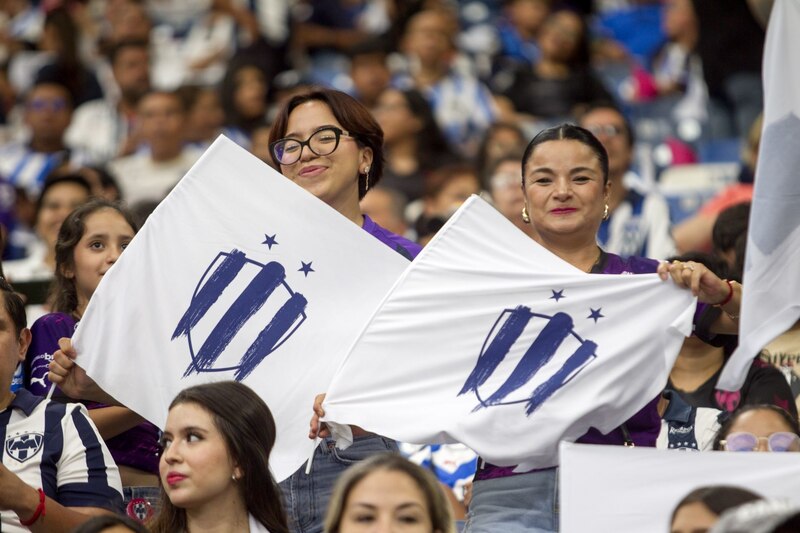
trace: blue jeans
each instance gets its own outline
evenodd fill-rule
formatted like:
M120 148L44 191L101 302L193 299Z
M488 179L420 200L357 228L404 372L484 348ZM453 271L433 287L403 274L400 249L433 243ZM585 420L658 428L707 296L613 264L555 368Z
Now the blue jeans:
M378 453L397 452L398 448L393 440L375 435L367 435L354 438L354 443L345 450L336 449L334 439L327 438L315 449L310 476L305 474L305 465L280 484L292 533L322 533L325 514L334 485L340 474L353 464Z
M559 527L558 508L558 470L554 468L523 474L499 478L475 481L472 490L473 494L464 533L546 533L557 532Z
M142 523L157 515L160 508L160 487L138 486L140 487L123 487L123 512L129 517Z

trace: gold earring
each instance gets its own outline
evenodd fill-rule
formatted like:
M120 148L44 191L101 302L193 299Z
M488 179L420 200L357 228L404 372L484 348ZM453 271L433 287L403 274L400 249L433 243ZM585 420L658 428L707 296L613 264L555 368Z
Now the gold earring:
M522 218L525 223L530 223L530 218L528 214L526 206L523 206L522 211Z
M609 207L607 203L606 203L604 207L603 220L608 220L609 216Z

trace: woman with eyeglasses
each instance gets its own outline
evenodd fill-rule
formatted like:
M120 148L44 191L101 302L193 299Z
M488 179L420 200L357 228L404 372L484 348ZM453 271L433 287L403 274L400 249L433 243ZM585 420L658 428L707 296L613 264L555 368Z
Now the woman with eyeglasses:
M800 426L797 419L781 408L773 405L764 404L762 405L748 405L735 412L720 428L715 440L714 449L737 452L748 452L752 451L767 452L800 452Z
M341 92L327 89L314 89L289 100L277 117L270 133L270 153L281 173L391 248L410 260L422 250L418 245L379 226L361 211L359 202L380 179L383 171L383 132L369 111L355 99ZM321 532L325 510L335 481L348 466L377 453L396 450L395 441L353 427L355 443L346 450L337 450L326 432L313 428L310 438L323 437L323 442L316 448L310 476L301 469L281 483L294 531Z

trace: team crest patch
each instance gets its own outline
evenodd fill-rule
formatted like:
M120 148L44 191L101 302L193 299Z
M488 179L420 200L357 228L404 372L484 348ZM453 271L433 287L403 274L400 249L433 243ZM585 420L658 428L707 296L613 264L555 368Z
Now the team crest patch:
M5 444L5 450L7 455L19 462L24 462L33 457L41 450L43 443L43 435L39 433L22 433L6 439Z
M149 501L143 498L134 498L126 505L126 514L131 518L143 523L151 518L154 514L154 510Z

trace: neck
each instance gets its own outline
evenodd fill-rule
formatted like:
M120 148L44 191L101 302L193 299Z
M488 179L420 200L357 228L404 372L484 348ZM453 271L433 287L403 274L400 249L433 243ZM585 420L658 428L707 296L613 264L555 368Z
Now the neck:
M437 63L429 64L424 64L420 63L418 69L413 75L417 85L425 87L435 84L445 76L447 72L447 68L445 65Z
M417 157L417 140L414 136L398 140L386 146L386 162L394 171L400 174L409 174L417 170L419 166L419 161Z
M151 148L151 159L156 162L167 162L177 158L181 155L183 149L182 144L179 144L174 146L160 146L156 149Z
M613 212L625 198L629 190L623 185L623 179L624 171L621 175L611 177L610 175L609 180L611 184L608 203L609 207L609 212Z
M65 146L61 137L50 139L32 138L30 142L30 147L34 152L45 153L53 153L65 150Z
M7 386L3 387L0 396L0 412L4 411L10 404L14 400L15 394L10 391L10 384L7 384Z
M583 272L589 272L600 257L601 253L594 236L589 239L585 237L575 237L572 239L566 239L562 236L555 237L539 234L531 237L557 256Z
M542 59L536 64L535 69L536 73L545 78L564 78L568 76L569 72L569 68L567 65L553 61L549 59Z
M692 392L702 385L722 367L724 362L724 350L698 341L690 340L685 342L670 374L670 379L675 387L686 392Z
M243 501L237 496L233 502L230 498L221 498L225 501L217 502L212 502L195 509L186 509L187 533L201 532L208 533L249 532L249 516Z
M328 204L342 215L361 227L363 226L363 215L358 201L358 197L356 193L354 200L352 197L335 204Z

